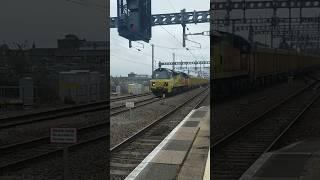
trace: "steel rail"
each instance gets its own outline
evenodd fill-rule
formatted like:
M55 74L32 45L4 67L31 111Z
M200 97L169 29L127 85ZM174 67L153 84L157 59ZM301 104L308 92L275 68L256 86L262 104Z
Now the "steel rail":
M286 128L278 135L266 149L263 153L269 152L279 140L281 138L286 134L291 127L293 127L293 126L306 112L318 99L319 101L320 95L319 93L317 96L313 98L309 104L296 116L294 120L290 122Z
M124 179L147 155L158 145L177 124L179 124L184 117L174 118L168 118L173 115L166 116L161 120L151 124L141 130L133 136L127 139L126 144L123 140L122 145L121 143L111 148L110 171L110 179ZM181 108L186 106L191 109L199 108L201 104L205 101L210 94L207 89L194 96L191 101L186 102ZM167 130L162 130L165 126Z
M118 101L134 98L144 96L150 95L153 93L143 93L145 94L131 95L124 96L112 98L110 98L111 103L112 102Z
M81 114L98 111L107 110L109 106L107 101L100 101L98 102L92 103L61 108L51 110L32 113L4 118L0 119L0 122L10 122L8 123L4 123L0 124L0 129L4 129L24 125L40 122L52 120ZM144 94L131 96L127 96L120 99L124 100L122 99L127 99L149 95L152 93L148 93ZM122 108L126 105L120 105L122 106L111 107L111 110L120 109L118 108ZM120 111L112 113L110 114L113 115L118 114L126 111L128 110L122 110L124 111ZM153 99L153 97L148 99L147 100ZM13 121L19 121L17 122L11 122ZM140 101L143 102L145 101Z
M9 170L13 170L18 168L28 163L30 163L41 159L58 153L63 151L63 148L56 148L56 149L29 157L5 164L5 165L0 166L0 172L5 172ZM18 150L22 148L31 147L39 145L43 145L43 143L45 143L49 144L50 138L49 136L45 136L43 137L34 139L14 144L0 147L0 152L1 154L12 153L12 151ZM76 144L70 145L67 147L72 149L78 147L85 145L89 143L95 142L103 139L107 140L107 131L104 135L92 138L91 139L76 143ZM89 131L95 130L98 128L104 128L108 126L110 122L105 122L99 124L83 127L78 129L79 135L81 132L81 134L85 133Z
M236 134L241 131L247 127L251 124L257 121L265 116L269 113L274 110L281 105L292 99L292 98L297 96L308 89L312 86L316 84L318 82L313 82L312 84L308 85L308 86L303 88L297 92L287 97L278 103L272 106L265 111L263 113L256 117L252 120L246 123L240 127L223 138L222 138L211 145L211 148L214 148L220 145L232 137Z
M186 101L173 109L165 114L158 118L150 124L146 126L142 129L137 132L128 138L111 148L110 147L110 152L114 152L126 146L126 144L127 144L133 141L138 138L142 135L147 131L149 130L162 121L167 117L175 112L179 109L181 108L189 102L191 101L202 94L203 93L209 89L207 88L205 88L205 89L196 95L191 98L190 98Z
M157 102L161 100L160 98L158 99L153 97L151 98L150 98L143 100L135 102L135 107L131 109L135 109L136 109L136 108L144 106L152 103ZM119 105L121 106L111 107L110 117L111 116L112 116L125 112L129 111L130 109L126 108L125 105ZM116 111L115 110L119 109L123 108L124 108L124 109Z
M12 163L8 164L5 166L0 167L0 175L8 171L12 171L21 168L23 168L26 164L36 162L34 161L39 161L58 154L63 152L63 148L60 148L58 149L43 153L42 154L31 157ZM79 143L68 146L69 149L72 150L84 146L88 144L94 143L98 141L103 141L101 140L107 141L107 135L101 135L103 136L96 137Z
M10 152L11 151L15 149L18 149L22 147L29 147L36 144L45 142L49 142L50 140L50 136L42 136L44 137L35 138L30 140L17 143L8 145L0 146L0 153ZM97 124L94 125L86 126L78 128L77 129L79 133L83 133L88 131L103 127L104 126L108 126L109 124L109 122L105 122Z
M102 102L83 105L74 107L62 108L52 110L33 113L26 114L17 116L13 116L5 118L0 119L0 129L4 129L24 125L45 121L52 120L60 118L68 117L82 114L92 112L107 110L109 105L108 106L107 101L102 103Z
M97 106L106 105L108 104L108 101L106 100L102 100L104 101L100 101L92 103L77 105L67 106L65 107L52 109L40 111L39 112L35 112L24 114L12 116L4 118L0 118L0 122L2 121L11 120L9 121L14 120L20 118L24 118L32 117L37 115L41 115L46 114L44 115L51 114L55 114L59 112L66 111L75 110L83 108L93 107Z
M319 99L320 94L315 96L301 109L292 117L288 117L287 120L289 122L283 122L281 127L278 123L277 128L281 130L278 132L272 127L263 127L269 131L262 134L263 138L257 144L256 140L243 140L242 134L245 136L253 137L249 130L255 127L253 130L260 128L259 124L267 123L273 120L271 118L267 118L267 115L272 114L277 108L293 99L297 96L300 95L311 88L316 86L320 81L313 82L313 83L283 100L270 108L260 115L242 126L223 138L214 143L210 148L217 149L213 152L218 152L223 148L226 152L215 155L221 158L216 158L216 160L220 162L222 157L226 158L224 162L236 162L241 164L242 161L242 167L245 160L248 162L246 166L250 166L252 159L249 158L259 158L262 153L268 152L285 133L293 126L312 105L315 101ZM242 151L238 152L240 157L235 156L233 151L229 152L231 147L237 147L241 148L245 143L247 148ZM221 174L222 172L227 173L222 170L216 170L213 173ZM259 134L255 134L255 138L259 138ZM217 162L215 167L219 168L219 164ZM228 177L232 175L232 173L228 173ZM242 158L240 163L240 161L238 158ZM239 173L237 171L234 175ZM255 141L253 143L249 141ZM236 145L238 141L238 146ZM244 173L244 171L240 173ZM218 179L220 178L214 177Z

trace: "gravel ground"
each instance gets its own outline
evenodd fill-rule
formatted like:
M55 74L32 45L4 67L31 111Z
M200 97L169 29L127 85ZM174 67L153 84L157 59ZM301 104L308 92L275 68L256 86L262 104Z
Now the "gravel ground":
M112 153L110 163L110 171L112 175L111 179L117 180L124 179L127 174L123 174L119 175L116 170L121 170L127 172L131 172L135 167L137 165L161 142L185 117L193 109L197 102L204 98L205 94L201 94L201 95L192 100L164 119L155 126L140 137L127 145L125 148L118 151ZM124 165L129 164L131 165L128 167L123 167L119 168L118 162ZM148 143L146 145L145 140L148 140ZM210 101L207 97L206 102Z
M318 99L304 115L291 127L283 137L279 139L278 143L275 145L274 149L277 149L302 140L313 138L320 138L320 112L319 114L320 106L320 99Z
M297 78L291 84L285 83L278 84L264 89L260 91L254 92L241 97L231 101L219 104L213 105L213 117L211 125L211 143L215 142L219 139L227 135L245 123L251 120L258 115L265 111L266 109L275 104L289 95L304 87L311 82L306 80L305 78Z
M77 149L73 151L69 152L70 157L69 157L72 176L73 180L103 180L107 179L109 174L108 169L108 147L109 141L104 142L99 142ZM61 155L55 157L49 158L46 161L38 162L28 166L29 167L17 171L6 174L14 179L37 180L63 180L63 159ZM173 97L174 100L167 98L165 104L166 106L168 103L168 108L173 107L174 101L177 101L177 99ZM178 113L183 114L188 113L185 109ZM200 90L195 90L192 92L188 92L188 96L192 93L198 92ZM185 96L182 96L181 99L185 99ZM145 108L144 111L148 111Z
M111 137L110 148L132 135L139 130L146 126L146 124L149 124L162 115L178 105L194 94L195 94L203 90L203 88L199 89L195 89L182 94L176 95L177 96L167 98L161 101L156 102L143 107L132 110L132 118L130 121L130 113L126 112L115 116L112 116L110 120L110 139Z
M22 159L35 156L40 154L46 152L54 150L61 148L61 144L55 144L48 142L47 142L39 144L28 147L25 147L20 149L16 149L8 153L4 153L0 158L0 166L2 166L8 163L10 163L21 160ZM106 135L107 129L108 131L108 127L107 125L97 129L96 127L95 130L94 130L78 133L77 138L79 143L84 142L88 140L90 140L95 137L100 137Z
M31 113L40 112L51 110L64 107L68 107L71 105L59 104L52 104L50 105L46 104L38 107L35 107L32 109L14 110L5 112L3 111L1 112L0 110L0 118L4 118L12 116L22 115Z
M200 107L203 106L210 106L210 95L207 95L209 96L205 99L207 100L205 100L201 103Z
M137 97L133 98L124 100L113 102L110 103L110 106L113 107L122 105L126 105L124 104L128 101L134 102L141 101L154 97L154 95L149 95L145 96Z
M0 133L0 146L19 142L23 141L27 139L37 138L39 137L48 135L50 126L51 127L79 127L86 126L94 124L108 120L107 119L107 111L100 111L96 112L92 112L75 116L63 118L61 118L53 120L41 122L39 122L35 124L24 125L16 127L1 130Z
M73 180L107 180L109 172L108 171L108 141L103 142L101 141L90 145L91 146L85 146L81 148L69 152L69 162ZM18 171L8 173L7 175L13 178L12 180L63 180L63 161L62 154L58 156L53 158L49 158L45 161L44 161L30 165L28 167Z

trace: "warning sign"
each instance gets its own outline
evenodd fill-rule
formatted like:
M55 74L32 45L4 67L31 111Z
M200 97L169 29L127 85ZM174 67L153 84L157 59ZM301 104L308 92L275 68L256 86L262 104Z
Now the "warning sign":
M77 129L75 128L50 128L50 142L53 143L76 143L77 141Z
M129 108L134 108L134 102L126 102L126 107Z

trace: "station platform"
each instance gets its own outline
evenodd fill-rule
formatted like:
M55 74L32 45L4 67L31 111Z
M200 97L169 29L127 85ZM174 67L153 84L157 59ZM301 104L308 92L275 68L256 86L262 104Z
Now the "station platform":
M171 180L175 179L182 180L210 180L210 161L209 157L210 137L210 107L202 107L195 110L192 110L178 125L134 170L127 176L125 180Z
M265 153L243 174L240 180L320 180L320 139L309 139L307 140L301 141L272 152Z

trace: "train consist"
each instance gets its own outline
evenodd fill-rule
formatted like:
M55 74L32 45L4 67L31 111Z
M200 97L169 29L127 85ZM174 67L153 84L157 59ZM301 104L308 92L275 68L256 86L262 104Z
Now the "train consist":
M251 87L255 87L271 83L275 81L284 80L291 76L302 73L309 72L320 67L320 56L301 53L292 49L275 49L263 47L259 47L256 45L252 45L243 38L239 36L224 32L218 31L214 31L211 35L211 61L213 64L213 84L214 94L217 96L228 96L245 90Z
M190 89L202 86L209 84L209 80L201 77L198 77L192 76L182 72L179 72L165 68L159 68L154 71L152 76L152 80L150 80L150 88L153 93L157 96L161 96L164 94L168 95L178 93Z

